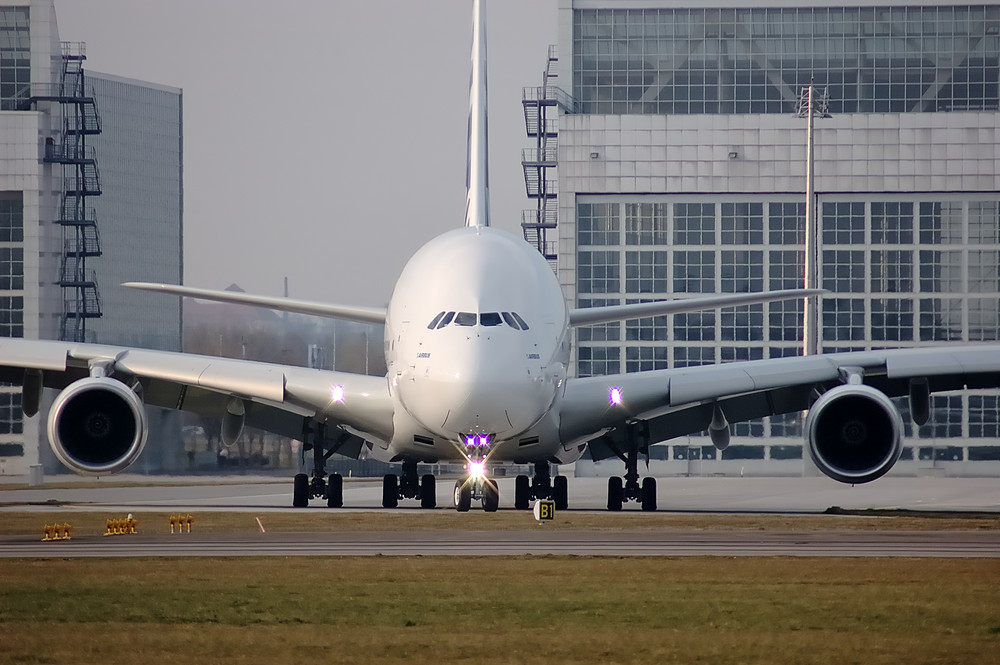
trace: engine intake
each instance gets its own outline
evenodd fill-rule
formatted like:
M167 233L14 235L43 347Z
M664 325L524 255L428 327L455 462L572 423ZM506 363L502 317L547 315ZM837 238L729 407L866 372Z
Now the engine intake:
M100 475L121 472L136 460L144 447L148 432L143 404L135 392L117 380L104 377L91 377L74 382L58 395L50 410L48 420L48 437L54 453L62 463L78 473Z
M870 386L860 385L843 385L832 389L822 395L808 412L806 420L806 435L811 456L821 471L828 476L841 482L855 484L870 482L884 475L898 461L902 448L903 422L898 410L886 395Z

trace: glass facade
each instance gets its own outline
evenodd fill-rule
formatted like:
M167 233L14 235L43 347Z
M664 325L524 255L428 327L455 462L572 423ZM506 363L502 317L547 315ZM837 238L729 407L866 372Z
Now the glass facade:
M28 6L0 7L0 110L17 110L21 102L30 96L31 69L30 64L30 28L29 23L30 11Z
M1000 341L1000 239L985 229L1000 229L1000 199L996 195L943 201L928 195L870 198L821 196L819 225L823 242L819 268L822 288L830 292L821 299L821 351L830 352L889 348L938 341ZM651 195L623 197L577 195L577 305L581 307L670 298L680 293L733 293L802 287L804 276L804 205L787 196L767 195L736 197ZM789 301L633 320L580 329L578 374L582 376L800 355L802 345L802 302ZM938 400L933 421L917 431L921 437L963 436L988 438L998 422L995 397L946 396ZM769 432L762 423L735 425L734 434L798 435L798 415L771 420ZM924 229L931 242L921 242L917 229Z
M698 114L793 113L800 90L814 78L817 85L829 88L830 113L997 110L1000 75L1000 7L993 5L958 6L814 7L699 9L582 9L574 11L573 58L574 95L580 112L598 114Z

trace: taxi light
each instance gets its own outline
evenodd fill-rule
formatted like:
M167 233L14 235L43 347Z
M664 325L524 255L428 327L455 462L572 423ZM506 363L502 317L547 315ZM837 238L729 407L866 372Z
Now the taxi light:
M489 444L489 436L487 435L480 435L478 441L479 439L479 445L482 447L487 447Z
M334 385L331 390L331 400L335 403L343 403L345 399L345 388L341 385Z
M469 461L468 468L469 474L472 478L477 479L485 478L485 462L479 461Z

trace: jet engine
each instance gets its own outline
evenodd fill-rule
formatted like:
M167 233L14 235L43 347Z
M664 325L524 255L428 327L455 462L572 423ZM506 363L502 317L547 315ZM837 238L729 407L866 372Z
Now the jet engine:
M71 384L58 395L51 408L48 419L48 437L54 453L62 463L78 473L98 475L116 473L126 468L136 460L144 447L148 432L143 404L134 391L119 381L105 377L92 377L79 380Z
M855 484L870 482L884 475L897 462L902 449L901 442L904 429L899 411L885 394L867 385L842 385L825 392L808 411L805 425L809 450L814 461L824 474L841 482Z

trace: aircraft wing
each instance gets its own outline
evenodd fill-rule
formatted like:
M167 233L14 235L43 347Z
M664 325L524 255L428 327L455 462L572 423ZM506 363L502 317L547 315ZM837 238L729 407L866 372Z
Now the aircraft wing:
M840 353L739 362L568 380L561 408L561 439L567 446L587 441L594 460L615 456L625 442L627 423L642 423L651 444L701 432L733 422L807 410L824 393L840 386L869 386L889 397L909 395L916 420L922 407L928 409L930 392L1000 387L1000 345L952 346Z
M190 297L198 299L262 307L283 311L380 325L385 323L386 308L378 308L331 304L277 297L262 296L238 292L213 290L158 283L128 282L121 286L145 291Z
M574 308L569 311L569 325L574 326L582 326L613 322L629 319L697 311L770 302L780 300L791 300L820 295L826 291L819 289L791 289L784 290L754 293L737 293L694 297L626 304L583 308Z
M184 410L211 416L238 415L239 424L263 429L300 440L310 419L328 424L324 432L341 454L357 457L365 440L387 440L392 432L392 404L385 378L199 355L70 342L6 339L0 341L0 381L24 386L23 405L28 416L36 412L42 386L62 390L64 395L88 381L117 390L126 385L145 405Z

